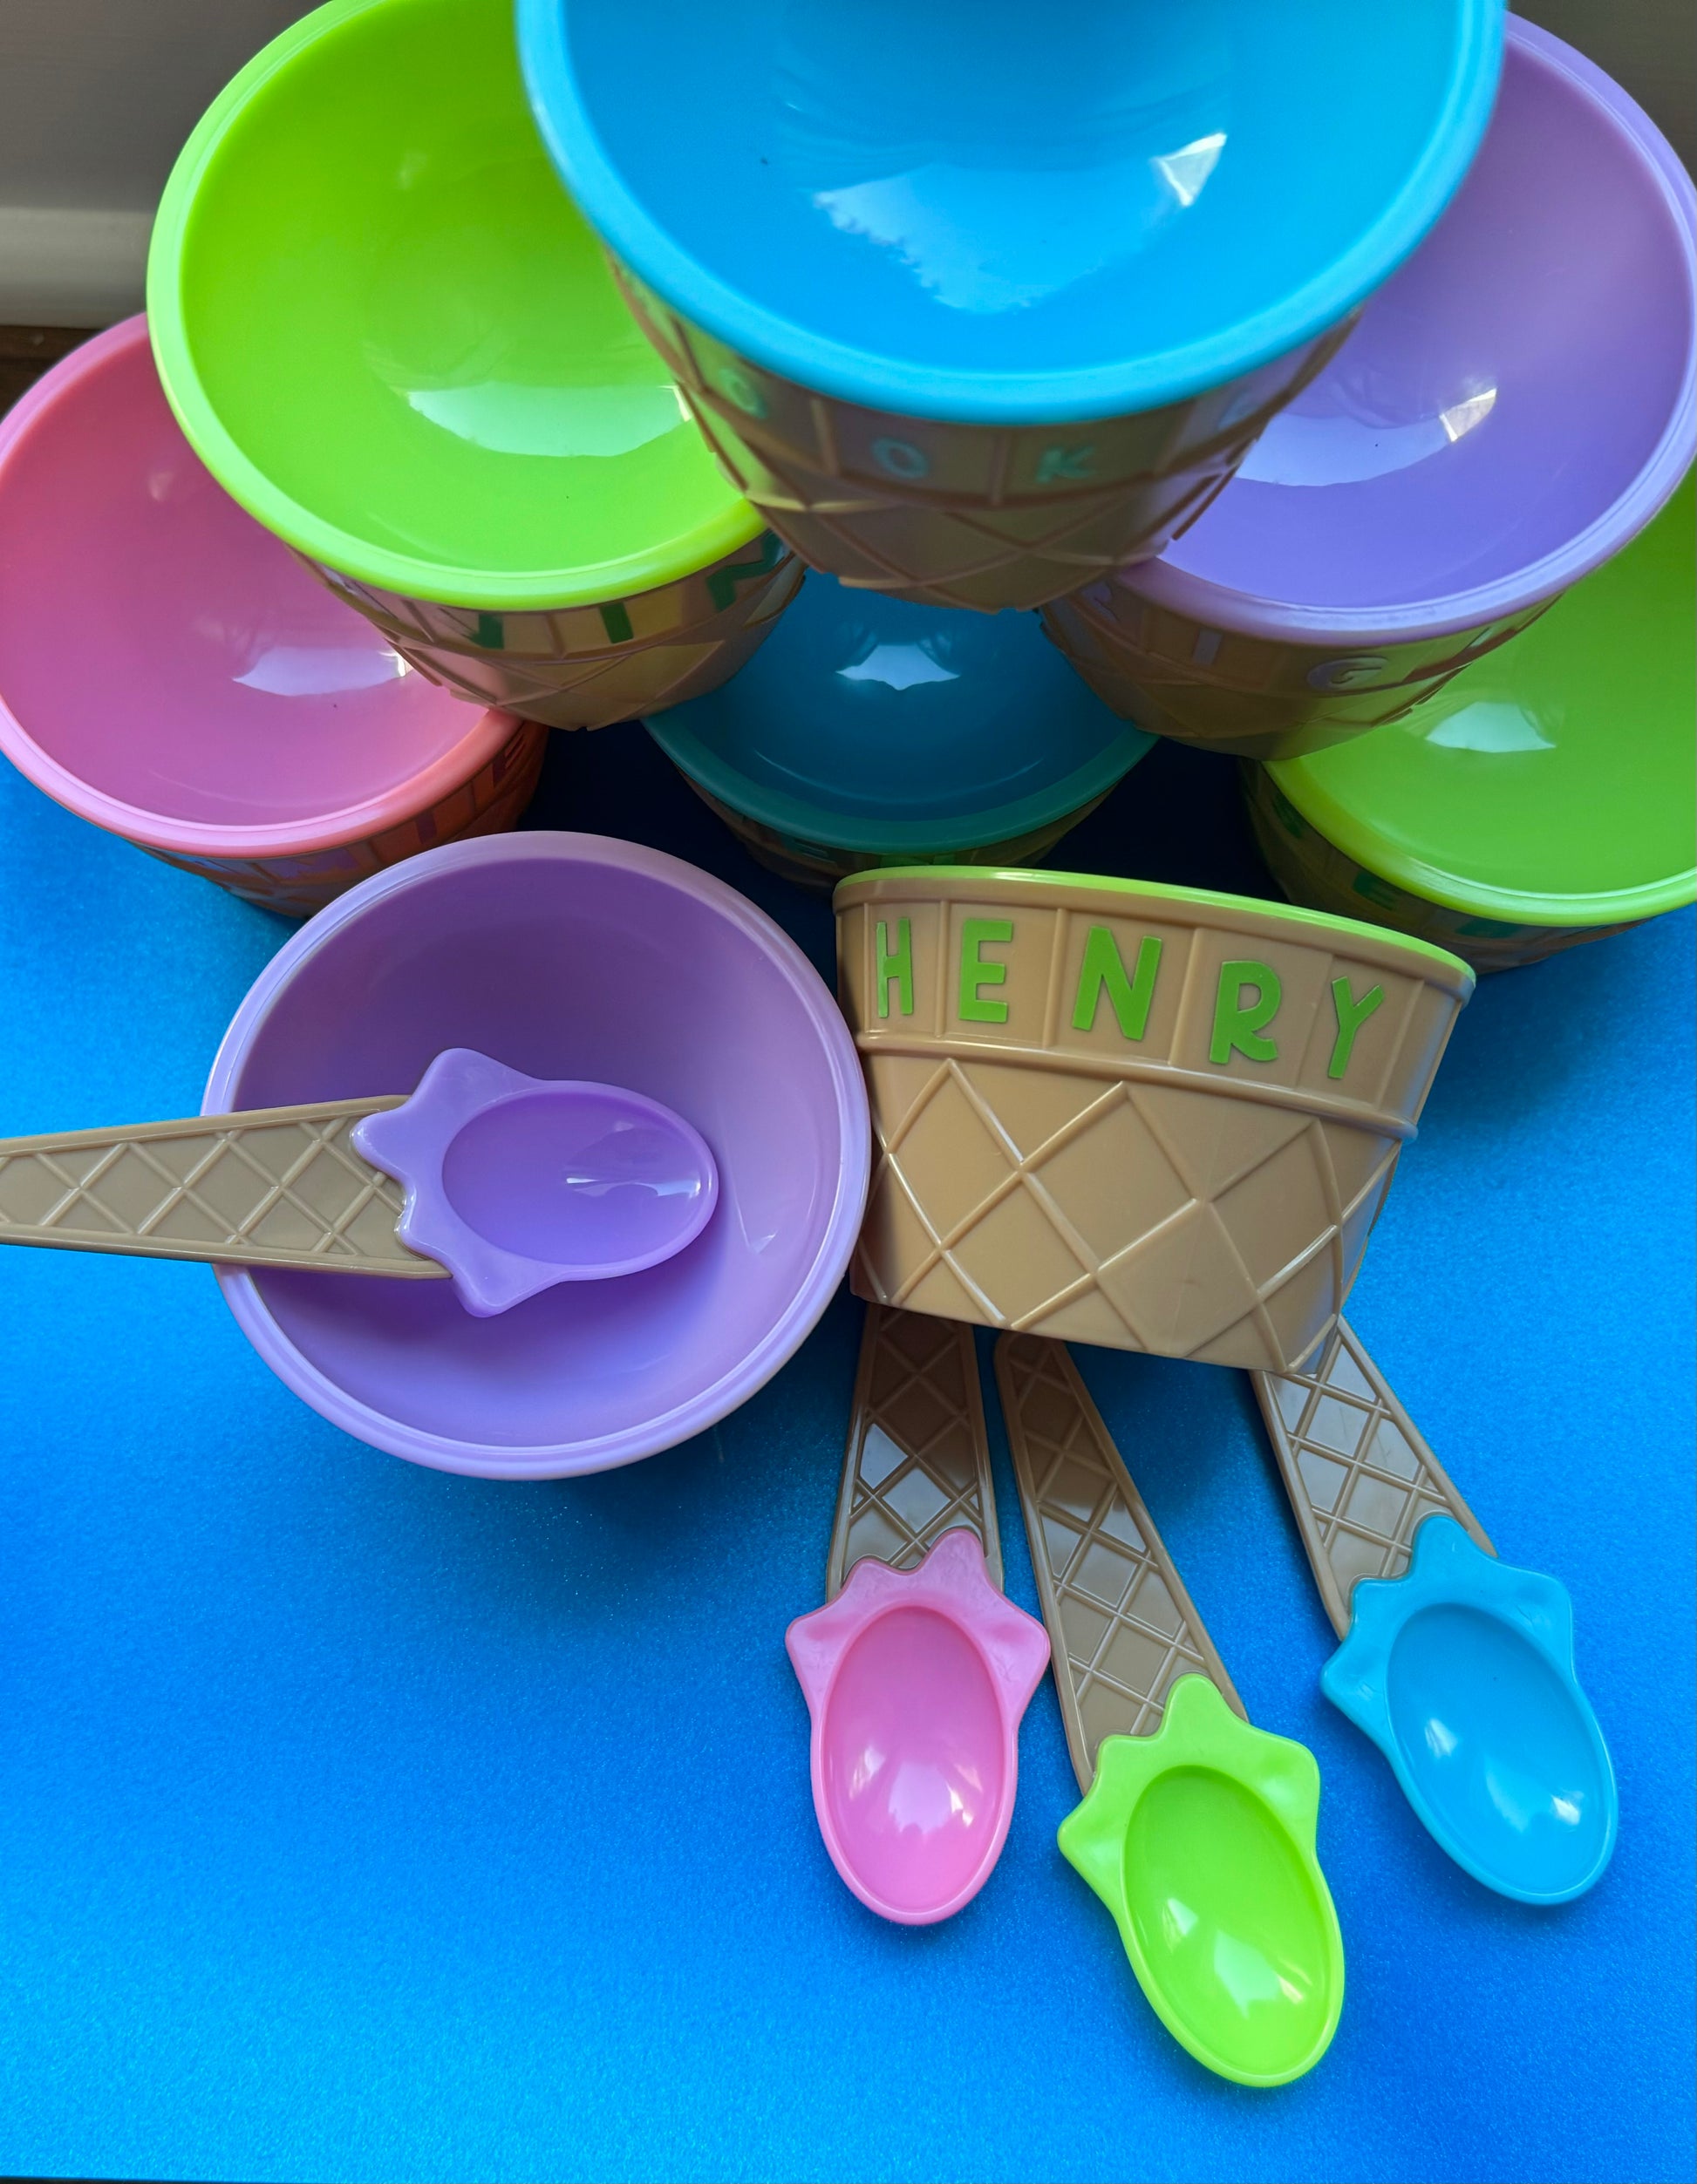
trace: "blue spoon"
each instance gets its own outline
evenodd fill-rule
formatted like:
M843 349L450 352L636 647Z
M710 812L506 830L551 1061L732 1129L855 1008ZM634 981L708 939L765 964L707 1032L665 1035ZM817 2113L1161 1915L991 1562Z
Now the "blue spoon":
M1323 1601L1343 1642L1321 1675L1324 1693L1384 1752L1411 1806L1442 1849L1488 1888L1523 1902L1555 1905L1585 1894L1606 1868L1617 1834L1618 1798L1610 1757L1574 1668L1571 1602L1557 1580L1505 1565L1351 1330L1341 1321L1312 1372L1251 1375Z

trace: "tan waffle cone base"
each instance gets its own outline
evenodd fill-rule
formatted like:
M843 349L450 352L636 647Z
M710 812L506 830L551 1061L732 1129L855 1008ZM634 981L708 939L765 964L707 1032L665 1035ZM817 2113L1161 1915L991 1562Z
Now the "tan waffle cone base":
M1533 963L1578 945L1632 929L1637 920L1617 925L1553 927L1509 922L1454 910L1406 890L1360 866L1313 827L1264 770L1245 769L1245 793L1258 847L1275 880L1290 900L1330 914L1361 919L1435 944L1464 959L1481 975Z
M1082 1790L1094 1780L1097 1749L1105 1736L1148 1734L1157 1727L1170 1685L1187 1673L1207 1676L1241 1718L1246 1711L1102 1420L1062 1344L1034 1337L1005 1336L997 1344L995 1367L1073 1764Z
M1002 1583L1002 1562L975 1349L970 1330L872 1305L867 1311L837 1509L828 1562L827 1595L834 1598L856 1561L869 1556L900 1570L915 1568L946 1531L968 1527L978 1536L992 1582Z
M395 1233L403 1206L401 1186L360 1158L346 1138L359 1118L403 1105L396 1095L0 1141L0 1242L193 1261L319 1269L413 1278L446 1278L446 1269L407 1248Z
M829 893L838 881L853 874L891 866L946 861L949 864L991 867L1029 864L1047 854L1069 830L1087 818L1104 799L1096 798L1064 818L1008 841L938 854L934 859L910 851L883 854L842 850L789 835L737 813L685 774L694 792L732 831L757 861L794 884L819 893Z
M851 585L923 602L986 610L1036 606L1126 562L1155 555L1208 506L1271 419L1319 370L1349 330L1345 325L1237 380L1169 407L1084 424L1020 427L948 424L870 410L813 392L748 361L680 317L617 262L613 268L640 326L671 368L727 477L808 562Z
M587 608L494 612L412 600L365 585L309 561L307 566L340 598L382 629L406 659L432 680L463 698L558 729L593 729L657 711L715 688L736 672L758 649L798 589L805 572L790 550L770 532L698 572L642 593Z
M535 793L547 745L547 730L530 723L517 723L512 738L474 777L426 810L371 837L302 855L242 859L184 854L139 844L165 863L213 881L248 901L284 915L306 917L362 880L424 850L447 842L508 831L516 824Z
M1350 1629L1350 1596L1360 1579L1396 1578L1407 1568L1417 1528L1428 1514L1445 1513L1462 1524L1485 1553L1496 1553L1488 1537L1346 1323L1339 1322L1311 1372L1252 1375L1257 1396L1324 1604L1339 1637Z
M1403 717L1467 666L1520 633L1544 611L1548 602L1476 629L1422 642L1366 648L1352 653L1261 638L1205 625L1142 598L1133 574L1123 582L1105 578L1044 608L1044 623L1051 639L1109 708L1153 733L1213 750L1265 760L1319 750Z
M1301 1363L1335 1323L1470 980L1462 966L1358 930L1305 924L1273 907L1094 884L1065 875L981 874L946 868L849 880L837 892L840 997L867 1073L876 1142L874 1180L851 1279L862 1297L951 1319L1224 1364L1280 1369ZM1222 1004L1250 967L1279 981L1274 1058L1211 1060ZM1154 956L1157 962L1135 1038L1090 967L1120 967L1122 1003L1135 1010L1129 976ZM1339 981L1357 1003L1378 994L1337 1078ZM969 1020L966 1002L1005 1021Z

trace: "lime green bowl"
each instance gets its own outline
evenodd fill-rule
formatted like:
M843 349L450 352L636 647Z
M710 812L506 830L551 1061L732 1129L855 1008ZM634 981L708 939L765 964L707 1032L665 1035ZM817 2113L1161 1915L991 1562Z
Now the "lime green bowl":
M763 521L721 477L661 361L640 335L614 287L596 240L560 184L536 136L521 84L508 0L331 0L265 47L215 100L189 139L167 184L151 246L147 299L160 376L188 439L216 478L253 515L318 565L400 598L500 611L583 607L636 596L701 570L757 537Z
M1245 769L1251 815L1270 866L1288 895L1312 908L1374 922L1444 947L1485 971L1526 963L1697 901L1693 832L1697 824L1697 647L1693 620L1697 497L1690 474L1666 508L1624 553L1576 586L1512 644L1475 663L1400 722L1307 756Z

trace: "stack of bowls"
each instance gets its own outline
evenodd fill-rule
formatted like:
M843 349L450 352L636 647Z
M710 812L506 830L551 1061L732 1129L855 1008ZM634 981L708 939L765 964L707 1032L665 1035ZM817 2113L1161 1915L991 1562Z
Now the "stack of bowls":
M1501 98L1476 163L1432 236L1367 304L1350 340L1270 428L1210 510L1161 556L1089 585L1045 610L1050 633L1106 702L1154 731L1251 758L1291 758L1398 718L1462 669L1517 636L1564 590L1622 548L1666 502L1697 452L1697 222L1690 180L1650 119L1595 66L1546 32L1510 17Z
M758 658L721 688L649 720L648 730L697 792L764 865L814 889L869 867L936 860L977 864L1025 864L1040 859L1118 783L1155 740L1119 718L1067 670L1032 614L977 615L848 590L829 577L815 575Z
M1324 366L1359 305L1421 239L1461 180L1486 125L1500 64L1502 0L1449 0L1366 10L1340 0L1191 0L1183 8L1094 10L1086 40L1038 36L1020 0L830 0L705 11L687 0L519 0L520 48L542 134L729 475L808 561L854 584L929 602L988 609L1034 606L1162 548L1207 505L1274 415Z
M266 47L212 105L181 154L162 201L149 262L148 303L161 379L187 436L220 484L385 634L403 657L460 696L557 727L594 727L697 693L735 670L760 642L801 579L795 560L715 469L664 366L638 334L586 228L550 171L525 108L506 0L331 0Z

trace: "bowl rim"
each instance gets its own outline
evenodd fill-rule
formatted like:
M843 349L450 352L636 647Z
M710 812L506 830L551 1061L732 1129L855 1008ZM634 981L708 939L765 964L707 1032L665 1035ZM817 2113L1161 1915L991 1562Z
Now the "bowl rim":
M1685 246L1683 262L1687 303L1686 350L1680 386L1659 439L1636 477L1584 530L1515 574L1462 590L1400 603L1355 608L1302 606L1229 587L1160 557L1122 570L1111 580L1142 599L1203 625L1272 641L1292 641L1318 647L1404 643L1460 634L1552 599L1619 551L1660 511L1697 456L1697 189L1666 136L1643 108L1594 62L1544 28L1511 14L1507 17L1505 66L1517 63L1564 83L1592 105L1665 207Z
M344 1390L300 1351L270 1313L250 1269L220 1266L215 1270L226 1303L257 1354L291 1391L331 1423L375 1447L434 1469L490 1479L530 1480L580 1475L622 1466L672 1447L709 1429L753 1395L788 1362L821 1317L838 1289L857 1240L870 1177L872 1123L861 1064L846 1024L822 978L797 944L762 910L725 882L669 854L613 837L574 832L538 830L445 844L380 872L337 899L299 929L262 970L230 1021L211 1066L200 1111L208 1114L233 1112L235 1082L260 1030L296 975L344 928L390 897L464 868L524 861L584 863L640 874L675 888L726 918L758 947L789 986L819 1038L834 1090L841 1151L833 1200L812 1264L782 1314L742 1361L707 1387L656 1419L581 1441L530 1446L469 1443L392 1419Z
M1137 879L1058 870L935 864L886 867L850 875L836 883L832 908L838 917L858 901L884 892L910 897L930 893L945 900L985 899L987 889L1077 906L1076 898L1105 895L1224 914L1224 922L1258 923L1272 929L1295 927L1348 940L1353 947L1406 971L1416 973L1465 1001L1476 983L1475 972L1462 959L1435 943L1280 900L1236 895L1226 892ZM1407 952L1421 959L1414 967L1397 960ZM1300 942L1305 934L1285 930L1282 937Z
M371 838L427 811L474 778L527 725L509 714L466 703L443 691L440 702L465 714L465 732L426 766L388 789L311 820L238 827L178 819L150 811L102 791L72 770L38 741L0 693L0 751L32 784L78 817L145 847L187 856L242 860L308 856ZM0 503L3 503L8 468L35 430L51 426L61 408L77 402L93 376L147 346L147 317L140 313L92 337L45 372L0 421Z
M341 574L406 598L484 610L536 611L594 605L633 596L697 573L757 537L766 527L765 518L723 480L725 507L718 515L623 558L499 573L421 557L378 545L320 516L274 482L226 427L198 368L185 311L181 276L184 251L201 201L200 192L236 125L302 55L368 15L428 11L437 0L326 0L324 3L283 31L233 77L201 116L172 167L154 219L147 269L147 302L160 384L189 443L221 486L262 524L309 557Z
M964 425L1010 425L1082 422L1163 407L1234 379L1314 338L1339 322L1416 247L1461 183L1494 105L1502 47L1503 0L1446 0L1457 33L1449 78L1419 156L1393 199L1366 231L1298 290L1238 323L1164 352L1063 372L982 372L913 363L823 337L752 300L688 254L640 204L605 150L581 97L566 38L567 0L517 0L520 60L540 133L569 188L618 258L674 308L750 360L814 392L878 411Z
M1016 840L1087 806L1108 793L1148 755L1157 739L1148 731L1111 713L1075 676L1078 695L1100 709L1108 732L1096 753L1046 787L1000 804L974 806L948 818L889 819L836 810L756 780L694 729L690 718L699 708L734 702L738 677L701 697L643 718L647 732L685 778L746 820L804 842L856 854L898 855L962 851ZM760 670L759 656L741 674Z

